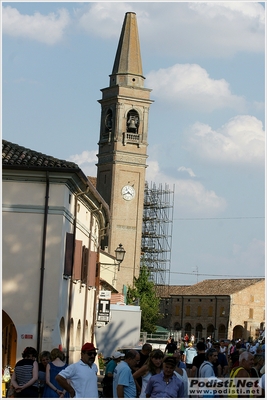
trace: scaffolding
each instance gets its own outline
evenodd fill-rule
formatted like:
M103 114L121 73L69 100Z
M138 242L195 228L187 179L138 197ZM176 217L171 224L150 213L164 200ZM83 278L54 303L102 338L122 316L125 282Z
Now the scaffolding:
M157 292L160 292L160 287L165 287L165 285L169 285L170 277L171 249L172 239L173 217L174 193L174 185L171 191L166 183L163 190L161 183L157 189L155 182L150 184L150 189L147 182L145 183L144 200L143 222L142 237L142 263L150 270L150 278L155 284L157 288Z

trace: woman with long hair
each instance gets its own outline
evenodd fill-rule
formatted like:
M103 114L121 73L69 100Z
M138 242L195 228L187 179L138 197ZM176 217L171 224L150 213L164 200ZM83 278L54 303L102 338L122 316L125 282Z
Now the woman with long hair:
M161 350L157 349L154 349L149 355L149 357L143 366L136 371L133 375L133 377L135 381L137 389L137 392L140 393L139 397L141 398L145 398L146 396L145 391L147 384L147 383L151 376L152 376L161 372L163 362L164 354ZM142 379L142 386L141 388L137 379L141 377Z
M46 384L44 389L43 396L45 398L62 397L60 398L69 397L69 393L64 390L58 383L55 379L55 376L61 371L67 367L67 365L64 361L65 357L64 353L57 348L55 348L51 351L50 356L51 362L48 363L46 367Z

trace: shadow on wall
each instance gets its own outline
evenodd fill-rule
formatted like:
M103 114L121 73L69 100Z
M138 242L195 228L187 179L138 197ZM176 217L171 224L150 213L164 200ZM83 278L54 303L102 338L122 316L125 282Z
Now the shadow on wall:
M140 332L140 328L138 324L131 326L130 322L126 319L118 323L116 321L112 321L103 327L97 328L95 332L96 336L96 341L98 349L98 352L103 354L104 358L111 356L113 352L117 350L117 348L126 346L130 347L134 347L138 344L139 340Z

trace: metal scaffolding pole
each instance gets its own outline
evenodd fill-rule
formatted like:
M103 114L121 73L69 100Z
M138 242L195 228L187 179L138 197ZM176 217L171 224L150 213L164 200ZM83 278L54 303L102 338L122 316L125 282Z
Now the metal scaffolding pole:
M157 287L159 292L161 286L169 285L170 277L171 250L172 240L173 216L174 194L174 185L172 191L166 183L164 189L161 184L157 188L155 183L151 184L149 188L147 181L145 185L143 218L142 241L142 261L143 265L147 266L150 272L150 277Z

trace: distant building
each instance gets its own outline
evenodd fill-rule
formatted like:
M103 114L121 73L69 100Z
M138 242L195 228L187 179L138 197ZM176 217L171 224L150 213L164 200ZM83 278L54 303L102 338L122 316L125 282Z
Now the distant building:
M265 328L265 279L261 279L223 279L205 280L192 286L167 286L161 287L161 307L160 311L164 317L159 321L160 325L175 333L177 337L183 337L186 333L189 335L194 334L197 339L210 336L216 340L222 339L255 338L259 335L259 331Z

